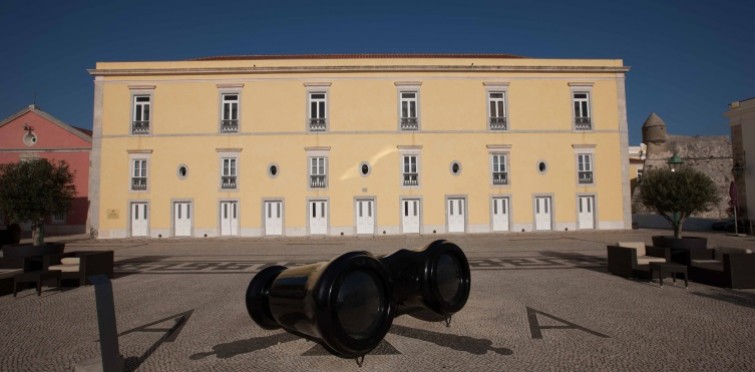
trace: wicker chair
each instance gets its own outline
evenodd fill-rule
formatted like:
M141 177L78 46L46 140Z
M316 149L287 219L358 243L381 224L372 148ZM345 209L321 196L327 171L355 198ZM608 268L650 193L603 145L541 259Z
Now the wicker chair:
M666 262L670 257L669 250L661 247L647 246L642 242L619 242L614 245L607 245L608 271L612 274L629 278L650 278L649 262Z
M693 281L716 286L739 289L751 289L755 288L755 256L750 249L745 249L722 247L712 249L707 249L700 254L700 252L690 259L689 271L690 277Z
M44 270L60 270L62 281L75 280L79 286L90 284L88 277L100 274L104 274L109 278L113 277L114 251L79 251L61 254L44 256L43 260Z

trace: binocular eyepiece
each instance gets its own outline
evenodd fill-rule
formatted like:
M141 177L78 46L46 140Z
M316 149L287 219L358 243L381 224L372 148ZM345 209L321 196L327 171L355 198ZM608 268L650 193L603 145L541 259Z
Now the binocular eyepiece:
M264 329L283 328L290 332L320 342L333 353L343 357L363 356L378 345L390 328L396 315L407 314L428 321L450 320L451 315L463 308L468 298L470 289L470 272L467 258L458 246L445 240L437 240L422 249L415 251L403 249L385 257L377 258L368 252L349 252L327 262L296 267L270 266L256 274L247 288L246 297L247 310L254 321Z

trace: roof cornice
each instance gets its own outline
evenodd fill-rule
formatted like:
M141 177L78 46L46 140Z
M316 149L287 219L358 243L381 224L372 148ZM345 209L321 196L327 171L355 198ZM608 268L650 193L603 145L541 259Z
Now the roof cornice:
M426 65L395 65L379 66L366 65L362 66L290 66L268 67L222 67L190 68L147 68L125 69L87 69L91 76L128 76L181 75L216 75L239 74L264 74L287 73L349 73L372 72L467 72L474 73L507 72L567 73L627 73L631 67L625 66L512 66L500 65L482 66Z

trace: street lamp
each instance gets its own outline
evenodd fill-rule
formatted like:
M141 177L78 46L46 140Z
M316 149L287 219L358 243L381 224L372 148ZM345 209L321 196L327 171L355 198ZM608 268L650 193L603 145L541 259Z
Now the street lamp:
M677 154L675 153L667 162L672 172L675 172L684 162L682 158Z
M744 172L745 168L739 161L735 161L731 171L735 178L740 177Z

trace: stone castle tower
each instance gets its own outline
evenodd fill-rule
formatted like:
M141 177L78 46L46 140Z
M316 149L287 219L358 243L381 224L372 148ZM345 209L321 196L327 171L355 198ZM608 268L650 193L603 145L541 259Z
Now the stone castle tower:
M680 136L667 134L665 122L656 113L651 113L642 126L642 141L648 146L643 170L647 170L668 167L668 159L677 154L684 161L683 166L691 167L708 175L714 182L718 188L721 201L709 211L695 217L722 219L727 218L729 184L733 178L731 172L733 163L732 158L731 142L728 136ZM633 213L645 213L649 212L638 202L641 183L632 196Z

